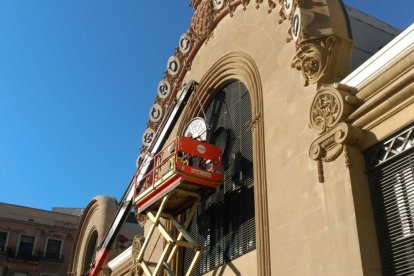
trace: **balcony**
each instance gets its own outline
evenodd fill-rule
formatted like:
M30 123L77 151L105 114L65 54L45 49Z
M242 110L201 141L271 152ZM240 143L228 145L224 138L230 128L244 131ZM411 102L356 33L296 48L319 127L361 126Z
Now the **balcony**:
M14 248L8 248L7 251L8 261L11 262L23 262L28 263L37 264L40 262L55 262L59 263L63 262L64 256L65 255L53 254L46 252L46 253L39 251L32 255L30 254L16 254L16 252Z
M41 261L52 262L63 262L64 258L64 255L54 254L46 252L46 254L42 255Z

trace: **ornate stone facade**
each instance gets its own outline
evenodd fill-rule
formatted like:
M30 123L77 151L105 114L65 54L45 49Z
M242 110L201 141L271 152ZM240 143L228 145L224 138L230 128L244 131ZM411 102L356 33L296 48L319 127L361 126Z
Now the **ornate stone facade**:
M287 41L295 40L296 53L293 58L292 67L301 71L304 78L304 85L315 84L319 86L332 83L339 80L348 72L350 64L348 59L343 57L348 56L352 46L347 29L344 25L346 20L344 15L339 12L335 11L340 17L332 22L323 19L335 9L343 9L339 1L331 1L319 0L314 5L306 1L288 0L268 0L267 7L270 16L272 10L279 6L279 24L287 20L290 24ZM164 114L175 98L177 93L183 85L182 80L191 67L192 62L202 44L208 41L214 29L226 15L233 16L236 9L240 4L246 10L251 1L247 0L200 0L191 2L191 6L195 9L189 30L180 37L178 47L168 61L167 70L162 81L164 85L158 87L158 95L154 102L163 108ZM149 120L147 124L147 132L153 130L153 134L148 140L148 133L142 134L145 141L141 150L141 155L145 153L149 145L155 137L157 130L161 124L161 120L156 122ZM169 97L160 97L160 88L165 90L168 84ZM256 0L255 7L259 9L264 0ZM183 53L183 40L187 47ZM336 54L341 51L341 55Z

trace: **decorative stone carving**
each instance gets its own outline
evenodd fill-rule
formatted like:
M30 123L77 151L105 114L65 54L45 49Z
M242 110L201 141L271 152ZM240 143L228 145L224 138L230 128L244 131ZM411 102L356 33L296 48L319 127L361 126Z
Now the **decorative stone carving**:
M241 0L241 3L243 7L243 10L246 10L247 6L250 2L250 0Z
M318 170L319 182L324 183L323 162L331 162L335 160L340 156L342 152L345 152L345 161L347 168L351 165L348 158L346 146L349 145L356 145L360 144L363 138L363 131L347 123L341 122L329 131L322 136L318 138L312 143L310 147L309 154L310 158L318 162Z
M183 33L185 34L182 34L179 40L179 48L180 52L184 55L188 53L191 49L192 45L190 37L187 33Z
M164 79L160 81L158 85L158 97L162 99L164 99L168 97L170 95L171 91L171 87L168 81Z
M141 227L144 227L148 219L148 216L144 214L137 214L136 212L136 217L137 221Z
M181 63L179 58L175 56L171 56L168 60L167 65L167 70L169 74L173 76L177 75L180 71L181 67Z
M145 239L144 237L139 235L135 235L135 236L133 239L132 245L133 265L130 271L129 275L131 276L135 276L142 275L142 271L143 272L140 265L137 261L139 253L143 244Z
M226 1L224 0L211 0L213 4L214 10L220 10L223 6Z
M258 9L263 2L263 0L256 0L256 9Z
M331 162L335 160L345 151L346 166L350 167L349 159L347 156L347 145L356 145L360 144L363 138L363 132L359 129L348 124L342 121L354 110L354 105L358 104L358 100L353 96L351 88L341 84L336 84L332 86L325 86L319 89L311 105L310 118L310 126L321 134L311 145L309 151L310 158L318 162L318 173L320 183L324 182L323 162Z
M301 71L303 76L305 80L305 86L319 82L325 75L328 68L329 60L335 41L334 37L330 36L316 41L306 42L299 44L297 48L297 52L293 59L292 66L294 68Z
M292 12L296 7L294 2L296 2L293 0L280 0L281 5L282 3L282 8L284 15L285 13L286 18L290 18Z
M155 103L151 108L149 114L150 121L155 123L159 121L162 118L163 114L163 110L161 106L157 103Z
M297 1L293 0L269 0L269 6L269 7L276 6L276 4L270 3L271 2L278 2L280 6L279 11L279 18L278 23L280 24L284 21L289 19L290 21L292 16L292 11L293 11L297 8L298 4Z
M284 21L288 20L290 24L288 32L287 42L294 41L296 48L296 53L291 66L301 71L305 81L304 85L315 84L321 85L335 82L343 78L347 74L350 67L350 56L352 49L352 44L349 33L346 27L346 17L344 13L340 13L334 17L331 16L334 11L343 11L340 1L333 1L321 0L313 1L291 0L269 0L269 13L275 6L275 1L278 1L279 7L279 25ZM327 17L331 17L331 20L326 20Z
M151 144L155 137L155 133L156 134L154 130L150 128L147 128L144 132L142 136L142 144L147 147Z
M270 14L274 8L275 8L277 4L277 0L268 0L268 13Z
M342 101L334 93L330 93L331 91L323 92L317 94L317 95L314 99L312 106L311 111L310 121L313 128L323 132L332 127L337 123L341 112L341 106Z
M321 134L327 131L332 128L349 115L352 110L352 105L348 102L352 97L350 90L346 87L342 85L337 84L333 86L325 86L320 89L317 93L314 98L311 106L310 117L310 123L312 128L316 130Z
M213 29L214 19L214 9L212 0L202 0L197 6L196 10L191 21L191 28L195 35L198 40L203 40L210 36Z
M148 216L144 214L140 214L138 211L138 207L137 204L134 204L134 211L135 217L138 223L141 227L144 227L146 223L148 220ZM144 188L145 190L145 187Z

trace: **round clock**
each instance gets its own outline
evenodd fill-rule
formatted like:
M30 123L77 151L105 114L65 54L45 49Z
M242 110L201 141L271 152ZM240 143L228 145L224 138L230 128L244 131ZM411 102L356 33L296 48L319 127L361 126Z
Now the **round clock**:
M207 135L207 126L206 122L203 118L199 117L195 117L187 123L186 127L184 128L183 135L189 137L191 137L200 141L206 141Z

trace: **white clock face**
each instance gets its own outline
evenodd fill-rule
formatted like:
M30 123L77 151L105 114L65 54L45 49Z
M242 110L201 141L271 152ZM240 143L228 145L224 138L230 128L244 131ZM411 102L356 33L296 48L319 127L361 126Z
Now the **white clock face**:
M206 122L203 118L199 117L196 117L189 121L189 122L185 128L183 134L183 135L187 137L191 137L200 141L206 141L207 135L207 126Z

